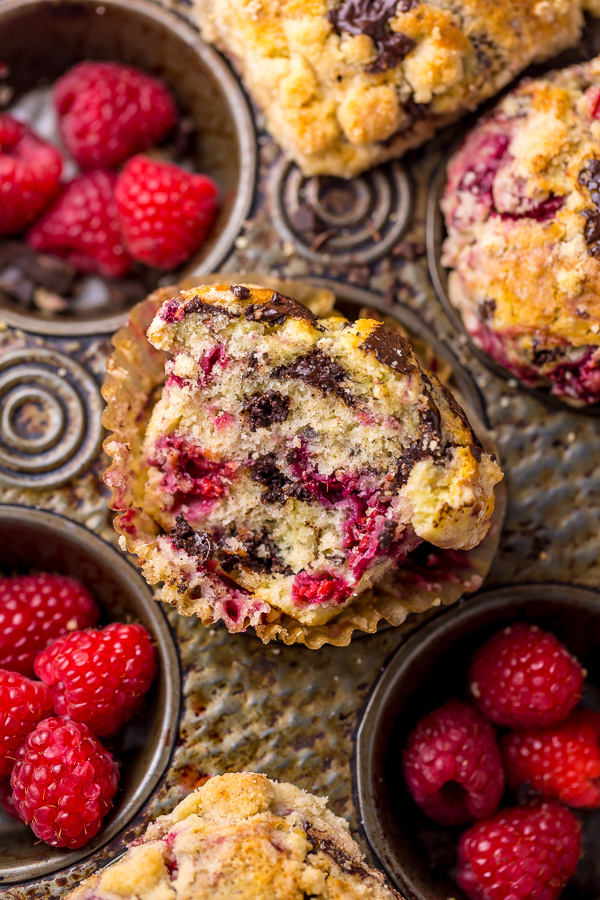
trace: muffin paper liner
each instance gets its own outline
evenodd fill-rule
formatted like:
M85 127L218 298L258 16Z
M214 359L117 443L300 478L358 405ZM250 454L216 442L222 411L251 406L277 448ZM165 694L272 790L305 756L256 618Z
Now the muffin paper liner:
M114 522L121 548L135 555L149 584L157 583L150 571L150 558L157 553L156 540L163 532L157 522L144 511L142 504L145 468L141 455L146 426L165 379L164 364L169 355L153 348L146 338L146 331L162 303L183 289L208 284L239 283L241 276L217 275L190 278L176 287L161 288L133 308L128 321L113 337L114 350L107 363L107 374L102 391L107 404L102 423L110 433L104 443L104 450L113 460L104 479L113 492L109 507L119 513ZM267 621L254 629L264 643L277 639L288 645L299 643L316 650L324 645L348 646L354 632L375 633L382 621L394 626L402 624L410 613L420 613L440 605L451 605L466 593L476 591L485 579L497 550L506 504L506 492L502 481L495 489L495 509L487 535L479 545L470 551L442 550L428 544L420 546L400 568L385 575L377 586L361 594L340 612L336 618L323 625L304 625L274 608ZM330 290L296 282L287 282L252 273L244 273L243 282L265 285L298 299L320 316L329 314L336 299ZM459 396L471 424L488 452L497 453L493 440L482 424ZM422 353L422 342L409 335L424 366L431 362L430 351ZM395 319L386 317L386 322L396 328L402 328ZM215 624L209 617L201 618L205 625ZM188 604L182 614L194 614Z

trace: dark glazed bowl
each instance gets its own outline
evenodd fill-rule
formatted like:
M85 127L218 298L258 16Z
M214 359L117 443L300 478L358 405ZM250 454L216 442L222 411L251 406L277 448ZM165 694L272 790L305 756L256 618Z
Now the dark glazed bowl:
M252 118L242 90L224 60L201 40L197 32L180 18L147 0L0 0L0 55L8 74L0 84L13 90L15 99L35 87L50 84L74 64L85 59L113 60L136 66L164 80L173 92L181 112L194 122L197 137L194 158L198 170L211 176L220 186L221 210L211 235L199 253L186 265L186 270L204 272L214 271L229 252L252 203L256 172L256 143ZM8 324L41 334L77 335L113 332L126 320L127 312L116 311L107 304L86 314L79 312L70 316L50 317L39 311L25 311L0 295L0 314Z
M125 727L118 739L116 750L120 763L120 784L114 808L108 816L98 837L83 848L74 851L55 849L37 840L31 831L0 812L0 884L19 883L67 868L90 854L116 836L140 809L156 788L169 762L177 735L180 704L180 669L177 649L165 616L141 576L119 552L80 525L55 514L23 507L2 505L0 509L0 572L7 574L43 570L71 575L84 583L102 608L101 624L113 620L141 622L151 634L158 658L158 676L140 714Z
M416 632L393 656L370 697L358 730L356 748L356 786L361 822L370 846L406 900L464 900L464 894L448 876L445 867L452 857L461 829L445 829L432 823L419 811L406 790L401 770L401 755L411 731L421 717L453 696L465 696L469 660L481 643L505 625L521 619L555 632L588 671L584 703L598 708L600 681L600 594L587 589L561 584L524 584L487 591L442 614ZM561 895L562 900L592 900L600 892L600 860L597 855L600 838L600 812L584 813L584 856L574 878Z

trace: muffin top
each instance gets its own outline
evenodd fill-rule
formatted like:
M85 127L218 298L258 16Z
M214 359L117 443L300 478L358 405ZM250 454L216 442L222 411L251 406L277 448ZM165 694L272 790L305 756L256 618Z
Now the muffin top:
M460 0L449 5L445 0L316 0L300 3L295 0L198 0L195 10L205 37L223 47L239 68L256 101L265 109L271 131L306 174L329 174L348 177L373 164L397 156L431 136L436 129L496 92L533 61L547 58L576 41L582 20L580 0L504 0Z
M160 817L118 862L93 876L69 895L70 900L203 900L230 900L234 897L280 900L296 900L308 896L317 900L395 900L399 895L387 885L383 876L365 864L362 852L351 836L346 821L330 812L325 798L316 797L289 784L273 782L262 775L242 773L214 777L180 803L170 815Z
M465 316L465 323L471 332L491 331L505 337L525 368L543 367L549 360L548 354L565 347L582 348L600 346L600 58L517 85L470 133L448 166L448 182L442 205L448 230L442 262L455 270L450 280L450 296Z

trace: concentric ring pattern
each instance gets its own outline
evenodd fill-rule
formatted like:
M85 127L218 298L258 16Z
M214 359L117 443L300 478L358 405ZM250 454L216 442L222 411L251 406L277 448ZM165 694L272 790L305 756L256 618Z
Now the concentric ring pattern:
M43 489L59 485L74 477L96 456L102 436L101 416L102 402L98 387L90 374L69 357L52 349L42 348L24 348L5 353L0 360L0 486Z
M408 224L412 203L411 183L402 164L397 162L371 170L351 180L320 176L305 178L295 164L283 159L273 173L272 196L275 221L284 239L292 243L298 252L314 262L333 262L339 264L368 264L384 256L400 239Z

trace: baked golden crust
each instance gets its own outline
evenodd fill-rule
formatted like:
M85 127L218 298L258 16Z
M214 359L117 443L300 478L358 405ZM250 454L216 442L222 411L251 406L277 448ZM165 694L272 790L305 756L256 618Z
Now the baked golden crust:
M474 128L448 166L448 182L442 206L448 229L442 262L453 270L449 279L449 297L462 313L467 329L485 350L529 384L550 384L554 393L577 405L598 402L600 395L600 267L600 57L586 64L558 71L536 80L524 81Z
M162 307L171 316L184 322L183 328L155 318L162 301L173 296L168 292L159 292L133 311L131 323L115 337L115 352L109 363L109 375L103 391L108 403L104 423L113 433L104 447L114 460L105 478L113 489L112 507L122 513L115 521L123 547L136 555L149 583L164 582L161 597L186 615L198 615L206 625L222 617L232 631L252 625L265 642L278 636L287 643L301 641L316 649L324 643L348 644L353 630L374 631L380 618L399 625L410 611L419 612L441 602L453 602L466 590L476 589L489 565L497 542L503 506L501 502L491 531L476 549L434 559L402 565L383 578L375 590L365 590L344 606L329 609L326 602L315 617L308 608L311 622L293 608L291 616L276 601L265 617L260 607L255 622L245 617L234 622L218 614L221 607L199 587L204 571L165 545L171 525L168 496L161 513L161 492L153 489L145 461L148 457L148 441L161 441L160 417L175 412L178 420L180 410L160 400L168 354L151 346L143 334L154 318L151 333L156 344L166 341L171 348L191 329L183 344L190 344L202 331L193 327L194 314L182 316L186 304L209 298L221 308L241 306L237 297L228 297L227 286L192 291ZM464 423L445 390L433 379L430 389L443 418L445 438L453 445L443 465L429 465L426 454L411 467L403 494L426 496L426 502L419 502L419 528L440 530L433 540L444 546L444 533L463 546L473 544L487 530L493 503L493 485L501 472L485 452L480 455L468 426ZM352 328L339 316L332 333L342 332L345 343L365 343L358 335L373 331L376 323L362 319ZM360 348L352 350L367 373L381 368L381 363ZM304 402L315 406L313 420L318 423L327 405L309 391ZM254 308L263 294L271 298L272 292L245 286L248 292L246 307ZM333 303L320 293L309 299L325 314ZM388 393L393 393L394 373L390 371L381 384L389 383L379 402L389 403ZM288 341L295 328L268 327L269 336L281 333ZM283 523L288 528L296 503L282 507ZM265 599L270 579L258 578L256 585ZM419 410L420 399L415 401L405 427L416 427L412 415ZM417 368L408 381L419 397ZM253 577L236 568L231 574L237 580ZM341 428L346 404L336 406ZM295 285L296 296L308 299L300 286ZM407 362L413 359L411 351L402 345ZM147 377L142 391L139 379L145 369ZM294 391L302 388L293 383L281 389ZM436 481L440 491L431 490L430 477ZM301 504L307 514L312 516L312 505ZM269 501L270 516L279 514ZM276 354L279 339L273 341L272 351ZM252 589L251 579L245 588Z
M235 896L248 900L300 900L307 896L320 900L393 900L400 897L387 883L381 873L367 866L360 848L352 838L346 821L327 810L327 798L317 797L286 783L276 783L261 775L242 773L216 776L181 802L170 815L161 817L147 829L146 834L116 863L93 876L68 896L70 900L232 900Z
M270 132L307 175L322 174L350 177L370 166L399 156L430 138L436 130L489 98L533 61L546 59L577 40L582 20L580 0L427 0L260 0L197 0L195 10L203 35L232 57L256 103L265 111Z

